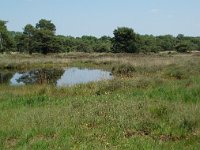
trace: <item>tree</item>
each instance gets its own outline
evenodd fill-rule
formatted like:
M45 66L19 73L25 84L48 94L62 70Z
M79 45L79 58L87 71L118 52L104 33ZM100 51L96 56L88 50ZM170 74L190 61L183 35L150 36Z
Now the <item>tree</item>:
M176 38L179 40L183 40L184 39L184 35L182 34L178 34Z
M152 52L156 53L156 52L160 51L161 48L160 47L158 44L158 40L155 36L151 35L140 35L140 39L139 46L138 46L140 51L144 53Z
M41 30L47 30L53 32L51 33L55 33L56 29L56 26L49 20L41 19L36 25L36 29Z
M0 50L2 51L4 47L3 46L4 39L3 38L4 35L7 30L6 25L5 27L6 22L1 20L0 21Z
M113 35L114 33L113 44L113 52L118 53L120 52L133 53L137 52L137 36L133 29L125 27L121 27L119 28L115 30L114 29Z
M59 40L59 44L61 48L61 49L62 52L66 52L75 51L76 41L76 39L74 37L70 36L66 36L58 35L57 38Z
M60 44L59 46L60 41L59 40L55 35L56 27L50 20L41 19L36 25L36 32L35 36L37 48L42 54L52 53L56 53L60 51L62 49L61 46Z
M9 34L9 33L6 26L7 21L4 21L0 20L0 52L3 52L11 50L14 46L14 42L10 35Z
M171 35L166 35L162 36L159 36L157 37L158 43L157 43L161 48L162 51L171 51L175 49L176 42L176 38Z
M54 24L49 20L41 19L36 25L36 31L34 36L35 40L35 43L37 51L43 53L41 54L45 54L49 53L54 52L54 45L56 45L55 34L56 28Z
M24 34L24 42L26 49L29 53L30 54L32 54L34 49L33 44L34 40L35 28L31 25L29 24L25 26L23 34Z
M35 27L29 24L25 26L23 34L20 38L17 38L21 40L20 41L18 47L23 47L24 50L30 54L32 54L32 52L38 52L44 54L50 53L54 53L58 52L62 49L60 43L61 45L61 42L59 38L55 36L56 27L55 26L50 20L41 19L36 25Z
M95 52L111 52L112 44L112 39L111 41L112 38L108 36L102 36L100 39L99 37L98 44L96 45Z

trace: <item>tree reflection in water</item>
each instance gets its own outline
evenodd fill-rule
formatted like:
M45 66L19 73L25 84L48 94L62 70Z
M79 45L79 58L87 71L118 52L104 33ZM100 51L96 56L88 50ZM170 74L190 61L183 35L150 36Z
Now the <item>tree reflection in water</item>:
M13 77L13 73L11 72L4 71L0 71L0 84L9 84L10 83L10 79Z
M28 72L22 72L22 76L18 79L17 80L18 83L31 84L51 84L55 85L58 79L60 79L64 72L64 70L62 69L34 69L36 70L32 70Z

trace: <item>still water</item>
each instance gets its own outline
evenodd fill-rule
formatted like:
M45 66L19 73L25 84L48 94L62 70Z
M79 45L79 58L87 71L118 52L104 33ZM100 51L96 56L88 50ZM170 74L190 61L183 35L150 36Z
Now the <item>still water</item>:
M0 72L0 83L9 84L12 86L16 86L32 84L52 84L56 86L72 86L72 85L85 83L98 81L103 80L107 80L112 79L112 77L111 73L106 71L95 69L90 69L84 68L86 69L74 68L68 68L66 69L36 69L28 71L21 71L12 73L10 72Z

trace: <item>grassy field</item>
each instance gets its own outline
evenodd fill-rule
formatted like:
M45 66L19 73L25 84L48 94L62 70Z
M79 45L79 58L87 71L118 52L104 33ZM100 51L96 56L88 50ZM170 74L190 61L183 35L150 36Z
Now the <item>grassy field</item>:
M114 80L78 85L71 87L59 88L48 85L33 85L18 87L4 85L0 85L0 149L39 149L43 150L48 149L131 149L150 149L154 150L159 149L193 149L199 149L200 145L200 54L177 54L173 55L161 54L152 55L112 54L98 54L71 53L67 54L61 54L44 56L35 54L33 56L18 54L0 55L0 69L24 69L34 67L53 67L74 66L94 68L99 68L112 71Z

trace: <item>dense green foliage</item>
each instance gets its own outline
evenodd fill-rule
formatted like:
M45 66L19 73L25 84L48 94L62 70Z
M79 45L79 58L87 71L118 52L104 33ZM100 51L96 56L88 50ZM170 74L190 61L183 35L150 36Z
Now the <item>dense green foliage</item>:
M36 25L35 27L29 24L25 26L23 34L16 36L16 40L17 50L21 52L29 52L29 54L32 54L34 52L43 53L41 54L54 53L59 52L61 49L59 41L55 34L56 28L54 24L47 20L41 19Z
M137 40L137 36L134 32L133 29L124 27L120 28L119 28L115 30L114 29L113 47L113 52L121 53L119 52L133 53L137 52L138 49L136 45L137 45L138 41Z
M0 20L0 52L4 52L6 51L13 50L14 46L14 42L10 35L9 34L8 29L7 31L6 23L8 22Z
M7 52L12 51L30 53L28 54L37 53L41 53L45 54L49 53L70 52L103 52L126 53L136 53L141 52L143 53L169 51L186 52L196 50L200 50L200 37L187 37L180 33L177 37L170 35L157 36L149 35L142 35L135 33L133 29L125 27L120 27L113 31L114 37L103 36L99 38L92 36L87 36L77 37L58 35L55 34L56 30L56 26L49 20L42 19L34 26L28 23L24 28L23 33L17 32L13 32L7 31L6 25L6 21L0 21L0 52Z

